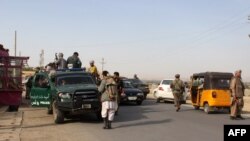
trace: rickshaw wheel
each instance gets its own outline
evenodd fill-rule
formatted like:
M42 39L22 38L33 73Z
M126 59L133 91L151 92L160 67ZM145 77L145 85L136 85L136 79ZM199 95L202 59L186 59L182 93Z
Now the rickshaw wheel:
M208 114L211 112L210 107L208 103L205 103L204 106L204 112Z
M199 110L200 107L198 106L194 106L195 111L196 110Z

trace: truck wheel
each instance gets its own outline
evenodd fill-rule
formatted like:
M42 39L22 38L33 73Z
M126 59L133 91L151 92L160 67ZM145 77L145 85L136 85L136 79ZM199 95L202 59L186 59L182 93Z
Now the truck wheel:
M64 121L64 113L60 110L58 109L56 105L56 101L54 101L53 104L53 112L54 122L57 123L63 123Z
M208 103L205 103L204 106L204 112L208 114L212 113L211 112L210 108L211 108Z
M19 105L10 105L8 109L9 112L14 112L18 111Z
M137 105L141 105L142 103L142 101L136 101Z

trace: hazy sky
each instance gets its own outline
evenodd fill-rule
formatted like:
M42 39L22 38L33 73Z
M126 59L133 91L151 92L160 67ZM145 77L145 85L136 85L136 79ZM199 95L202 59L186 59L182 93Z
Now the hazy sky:
M90 60L94 59L98 68L101 71L101 59L104 58L106 63L103 68L110 72L119 71L122 76L131 77L136 73L140 79L155 79L172 78L175 73L180 73L182 78L188 79L191 74L196 72L213 71L233 72L237 69L243 69L243 79L250 82L250 39L247 34L250 34L250 20L247 19L250 14L250 0L0 0L0 43L6 48L10 48L10 54L14 55L14 31L17 30L17 54L21 53L22 56L30 56L29 63L30 66L39 66L39 55L44 48L45 53L45 64L54 60L54 53L63 52L66 59L76 51L79 53L84 66L88 67Z

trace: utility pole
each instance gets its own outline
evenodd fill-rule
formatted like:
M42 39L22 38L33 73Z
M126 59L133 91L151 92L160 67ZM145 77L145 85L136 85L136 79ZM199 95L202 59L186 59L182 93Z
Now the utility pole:
M40 56L39 64L41 68L44 67L44 50L42 48Z
M15 34L14 47L14 56L16 56L16 52L17 42L17 31L15 29Z
M107 62L104 62L104 58L103 57L101 62L102 68L102 73L104 69L104 64Z

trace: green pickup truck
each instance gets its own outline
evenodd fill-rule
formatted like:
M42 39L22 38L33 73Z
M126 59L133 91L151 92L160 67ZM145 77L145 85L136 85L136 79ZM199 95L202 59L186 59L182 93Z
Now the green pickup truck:
M98 120L101 120L101 109L100 94L96 85L92 77L89 73L81 71L63 70L65 71L57 71L51 76L44 72L37 73L34 77L32 82L32 86L30 94L31 100L31 105L34 107L48 107L48 114L53 114L54 119L55 123L60 123L64 122L64 118L72 114L94 113L96 114Z

